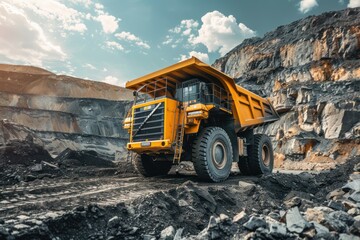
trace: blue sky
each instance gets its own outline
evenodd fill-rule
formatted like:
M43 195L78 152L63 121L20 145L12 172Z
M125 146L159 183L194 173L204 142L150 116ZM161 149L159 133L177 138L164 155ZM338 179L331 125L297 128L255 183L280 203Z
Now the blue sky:
M192 56L195 56L210 64L247 38L254 36L261 36L279 26L310 15L315 15L328 11L360 6L360 0L221 0L105 0L101 1L85 0L0 0L0 62L4 63L33 65L45 68L55 73L69 75L123 86L125 82Z

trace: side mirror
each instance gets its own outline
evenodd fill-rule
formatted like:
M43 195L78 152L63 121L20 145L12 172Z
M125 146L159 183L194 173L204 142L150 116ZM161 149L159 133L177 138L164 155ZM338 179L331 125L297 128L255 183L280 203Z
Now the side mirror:
M134 97L138 96L138 92L137 91L133 91L133 95Z

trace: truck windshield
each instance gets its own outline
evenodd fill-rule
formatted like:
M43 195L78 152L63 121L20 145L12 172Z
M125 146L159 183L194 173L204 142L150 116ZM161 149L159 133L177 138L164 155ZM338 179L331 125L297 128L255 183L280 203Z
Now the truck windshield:
M201 103L208 104L214 104L220 107L222 107L230 110L231 106L229 105L231 100L229 95L226 90L222 88L218 85L214 83L206 83L197 79L194 79L181 83L177 86L176 95L176 99L183 102L187 102L189 104Z
M183 88L183 101L190 101L197 100L199 97L199 85L197 84L192 84L194 85L187 86Z

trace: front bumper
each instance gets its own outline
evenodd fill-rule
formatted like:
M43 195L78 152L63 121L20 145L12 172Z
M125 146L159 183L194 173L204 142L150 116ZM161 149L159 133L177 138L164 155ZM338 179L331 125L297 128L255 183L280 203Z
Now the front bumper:
M167 140L142 141L144 142L133 142L127 143L127 149L138 153L149 152L162 152L171 151L171 149L172 149L170 140L166 139Z

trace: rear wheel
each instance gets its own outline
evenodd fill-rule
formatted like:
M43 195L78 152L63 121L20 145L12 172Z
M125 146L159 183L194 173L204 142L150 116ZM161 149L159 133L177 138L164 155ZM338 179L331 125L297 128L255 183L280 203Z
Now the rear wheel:
M254 144L248 147L248 154L247 161L248 171L243 173L246 175L258 175L271 173L273 169L274 159L272 144L270 139L268 136L261 134L255 134L254 137ZM240 168L240 161L239 166ZM240 169L242 172L241 168Z
M239 156L239 160L238 165L240 172L244 175L251 175L251 170L249 169L248 158L248 157L243 156Z
M167 174L171 168L172 164L172 163L173 162L164 160L158 161L154 161L154 158L151 156L143 154L137 154L133 159L133 164L136 170L142 175L146 177L148 177Z
M215 182L219 182L223 181L227 179L230 173L233 159L233 152L231 142L229 137L227 133L222 128L216 127L208 127L203 130L194 141L192 156L193 161L195 170L198 176L202 179Z

